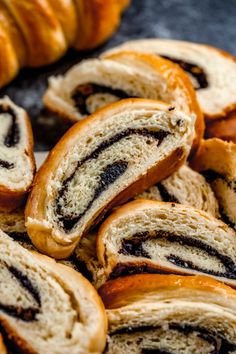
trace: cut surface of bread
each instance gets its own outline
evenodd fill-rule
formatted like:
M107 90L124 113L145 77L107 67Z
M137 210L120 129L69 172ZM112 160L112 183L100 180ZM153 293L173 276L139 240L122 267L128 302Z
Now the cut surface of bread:
M210 278L198 276L191 276L187 277L172 275L155 275L145 274L121 278L107 283L100 289L100 293L106 306L109 324L109 331L108 342L105 353L113 354L120 353L134 354L151 353L191 354L196 353L207 354L214 353L218 354L222 353L227 354L236 353L236 291Z
M0 99L0 211L7 211L15 209L23 203L31 185L33 180L35 169L35 162L33 152L33 137L30 122L26 112L21 108L15 105L9 98L5 97L5 98Z
M68 267L58 264L53 260L40 254L27 251L5 234L0 232L1 265L0 270L0 323L8 339L23 353L37 353L54 354L67 353L81 354L88 353L102 353L105 345L106 335L106 321L105 312L101 300L92 286L83 276Z
M173 202L191 206L204 211L214 216L215 217L219 217L218 202L209 184L203 176L192 169L187 165L182 165L181 168L166 179L151 187L142 193L137 196L136 199L148 199L156 201Z
M86 60L74 66L63 76L51 77L49 81L49 87L44 96L44 104L51 110L66 118L75 122L94 112L98 109L108 104L122 99L131 97L155 99L167 102L177 109L181 110L187 114L195 114L196 118L196 125L195 123L196 135L193 145L197 146L203 134L204 128L204 120L196 99L195 93L189 80L183 71L176 65L172 63L154 55L131 52L123 52L115 55L112 55L106 59L94 59Z
M180 65L189 75L195 87L200 106L207 120L228 116L226 115L236 108L236 103L235 95L236 87L236 61L234 57L216 48L210 46L194 43L176 40L160 39L145 39L126 42L121 45L110 50L104 54L104 58L112 53L127 50L135 50L139 52L155 53Z
M223 220L236 230L236 146L234 143L226 142L216 138L207 140L203 140L197 153L192 162L192 167L203 173L210 183L219 202L221 216Z
M38 173L26 207L26 224L28 233L33 243L39 250L57 258L64 258L69 256L73 251L81 238L108 209L132 197L146 188L171 174L185 162L190 149L194 133L194 118L172 108L168 105L157 101L137 99L121 101L108 106L73 126L64 136L52 151Z
M173 203L168 203L146 200L136 200L121 207L108 217L99 229L97 241L97 255L99 261L105 269L106 277L112 279L124 275L136 273L169 273L190 275L200 273L208 275L236 287L236 235L235 231L219 220L202 211L191 207Z

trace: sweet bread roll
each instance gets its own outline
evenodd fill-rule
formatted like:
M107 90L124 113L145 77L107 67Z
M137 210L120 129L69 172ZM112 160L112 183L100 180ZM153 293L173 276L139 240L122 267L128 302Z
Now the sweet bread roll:
M157 273L162 272L191 275L192 274L203 273L236 287L236 233L225 224L202 211L181 204L167 203L145 200L136 200L118 209L105 220L98 232L97 247L97 254L99 261L105 269L107 278L113 279L119 276L135 273Z
M72 121L77 121L94 112L98 109L112 102L117 101L123 98L134 97L157 99L165 101L188 114L195 114L196 118L196 135L194 143L195 148L203 135L204 125L203 117L198 105L194 91L189 80L182 70L175 65L161 58L151 55L141 54L133 52L123 52L104 59L93 59L84 61L76 65L65 74L65 76L51 77L49 81L49 87L44 97L44 102L47 108Z
M27 230L33 243L41 252L46 253L56 258L64 258L69 256L73 251L81 238L104 214L109 208L128 199L174 172L185 161L190 149L194 132L194 118L176 110L169 105L157 101L137 99L121 101L110 105L78 123L68 131L51 152L36 177L32 192L28 200L26 210Z
M199 171L204 173L211 185L219 202L221 216L224 221L236 230L236 145L232 143L226 142L216 138L213 139L204 140L200 146L199 151L194 159L192 163L194 168Z
M106 52L104 56L108 56L112 53L127 50L131 50L154 53L162 56L178 64L187 72L191 79L196 90L197 97L201 108L207 120L226 117L230 112L236 108L236 100L235 96L236 86L236 61L234 57L216 48L210 46L194 43L174 40L160 39L145 39L126 42L123 44Z
M156 201L173 202L191 206L204 211L210 214L215 217L219 217L218 202L210 186L205 179L201 174L196 172L186 165L183 165L181 168L166 179L151 187L136 197L138 199L148 199Z
M33 139L30 121L25 111L21 108L15 105L9 98L5 97L5 98L0 99L0 211L9 211L17 208L24 202L26 195L30 188L33 180L35 169L35 163L33 153Z
M107 309L109 325L109 334L107 347L105 353L109 354L124 353L130 354L153 353L172 353L177 354L181 353L188 354L199 353L203 354L216 353L236 353L236 291L210 278L198 276L185 277L173 275L152 275L146 274L126 277L109 282L99 291Z
M49 64L55 61L63 55L67 49L71 47L82 50L94 48L106 40L112 34L119 24L121 13L129 1L123 0L19 0L2 0L0 6L0 88L6 84L14 78L18 72L20 68L25 66L36 67Z
M70 268L57 263L51 259L36 253L29 252L0 231L1 263L0 282L1 286L0 299L0 323L9 338L22 353L48 353L52 354L67 353L81 354L88 353L102 353L105 345L106 335L106 321L104 309L101 301L91 284L82 276Z

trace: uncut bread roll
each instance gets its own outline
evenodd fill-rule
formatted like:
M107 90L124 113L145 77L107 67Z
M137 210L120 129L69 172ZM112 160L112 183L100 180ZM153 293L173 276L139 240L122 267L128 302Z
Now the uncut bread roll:
M54 260L36 253L29 252L13 241L6 234L0 233L1 260L0 281L0 322L8 339L14 347L25 353L43 353L47 354L72 353L78 354L91 353L102 353L105 345L106 335L106 318L102 303L96 292L89 282L78 273L68 267L58 264Z
M105 53L103 57L110 56L110 54L126 50L133 50L141 52L155 53L180 65L187 73L190 77L196 90L197 97L201 108L207 120L212 120L224 117L236 109L236 100L235 96L236 86L236 61L234 57L229 54L211 46L188 42L175 40L161 39L144 39L126 42L119 46L112 49Z
M68 48L72 47L80 50L91 49L97 46L110 37L119 24L121 13L129 1L107 0L15 0L2 0L0 6L0 50L1 54L0 71L0 88L6 84L15 77L21 67L25 66L36 67L50 64L62 56Z
M109 332L108 341L105 353L109 354L124 353L130 354L153 353L170 353L177 354L181 353L188 354L199 353L203 354L216 353L232 354L236 352L236 291L210 278L198 276L191 276L187 277L172 275L155 275L145 274L121 278L107 283L99 290L107 310L109 325Z
M94 112L98 109L108 104L123 99L121 98L137 97L162 100L170 104L188 114L195 114L196 118L196 136L194 142L194 147L197 147L203 134L204 128L204 122L203 117L198 105L195 94L190 81L183 71L176 65L157 56L131 52L123 52L118 54L112 55L106 59L94 59L86 60L72 67L64 76L52 77L49 80L49 87L44 96L44 102L47 108L65 118L75 122Z
M232 143L223 141L216 138L207 140L203 140L200 146L199 151L193 160L192 163L193 168L203 173L211 184L212 187L219 202L221 216L224 221L236 230L236 145Z
M69 256L73 251L81 238L111 207L128 199L153 184L171 174L183 164L188 155L191 146L194 133L194 118L172 108L167 104L150 100L135 99L131 100L124 100L110 105L78 123L68 131L51 152L36 177L34 185L26 207L26 224L29 235L33 243L39 250L57 258L64 258Z
M30 121L26 112L21 108L17 106L7 97L0 99L0 211L9 211L18 208L24 202L33 180L35 169L35 162L33 152L33 138Z
M112 279L124 275L136 273L157 273L162 272L191 275L201 273L214 277L236 288L236 233L225 224L202 211L181 204L167 203L145 200L136 200L119 208L108 217L99 229L97 241L97 252L98 260L105 269L107 279Z
M218 202L209 184L203 176L190 168L189 166L183 164L180 169L164 180L151 187L142 193L137 196L136 199L147 199L159 201L170 202L178 203L191 206L204 211L208 213L217 218L219 214Z

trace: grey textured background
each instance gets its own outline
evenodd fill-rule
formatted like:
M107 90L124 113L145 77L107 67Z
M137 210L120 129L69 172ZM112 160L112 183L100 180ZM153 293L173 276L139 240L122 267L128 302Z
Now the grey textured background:
M94 52L81 54L74 51L69 51L67 55L58 62L48 67L37 69L24 69L20 74L10 85L0 92L0 96L7 94L17 103L27 109L32 120L35 139L35 151L47 150L53 146L61 135L68 127L68 126L43 110L41 98L47 84L47 79L50 75L64 72L71 66L83 58L97 55L106 49L129 39L157 37L170 38L186 40L210 44L230 52L236 56L236 0L133 0L131 5L123 16L122 23L119 29L111 40Z

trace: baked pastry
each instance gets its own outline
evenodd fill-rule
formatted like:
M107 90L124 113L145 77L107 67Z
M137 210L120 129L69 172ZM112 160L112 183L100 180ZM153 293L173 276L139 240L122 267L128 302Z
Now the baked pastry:
M1 264L0 301L0 322L8 337L22 352L33 353L48 353L52 354L67 353L81 354L88 353L102 353L105 345L106 335L106 321L105 312L101 301L93 287L82 275L68 267L58 264L54 260L36 253L29 252L0 231Z
M0 87L9 82L18 72L21 67L25 66L36 67L52 63L64 54L69 47L83 50L94 48L103 42L112 34L119 24L120 15L125 6L126 1L110 0L30 0L2 0L0 6L0 50L1 54L0 71Z
M185 275L203 273L236 287L236 233L224 223L204 212L185 205L144 200L136 200L125 205L118 209L105 220L98 232L97 247L97 255L99 261L105 269L106 277L111 279L124 275L136 273L157 273L162 272L166 273L187 274Z
M218 202L209 184L203 176L190 168L190 167L184 164L181 168L166 179L156 184L137 196L136 199L147 199L159 201L170 202L178 203L191 206L204 211L210 214L215 217L219 217L219 213Z
M163 39L145 39L126 42L121 45L106 52L104 57L108 56L112 53L127 50L134 50L144 52L149 52L157 54L178 64L187 72L191 79L196 90L197 97L201 108L207 120L212 120L225 117L231 112L236 109L236 100L235 96L236 86L236 61L234 57L216 48L210 46L194 43L175 40ZM224 89L222 92L222 86Z
M105 353L113 354L120 353L134 354L149 353L172 353L176 354L183 353L187 354L198 353L204 354L215 353L236 353L236 291L210 278L198 276L187 277L172 275L154 275L146 274L126 277L109 282L99 291L107 309L109 325L109 334L107 347Z
M86 60L74 66L63 76L51 77L49 81L49 87L44 96L44 102L47 108L72 121L75 122L94 112L98 109L112 102L120 100L124 98L135 97L155 99L165 101L188 114L195 114L196 118L196 135L193 147L197 147L203 135L204 127L204 120L196 99L195 93L189 80L182 70L176 65L157 56L132 52L123 52L111 56L106 59L94 59Z
M203 173L210 183L219 202L221 216L224 221L236 230L236 145L232 143L223 141L216 138L202 141L198 152L192 163L193 168Z
M104 214L109 208L128 199L174 172L185 161L190 149L194 132L194 118L176 110L171 106L157 101L137 99L119 101L102 109L89 117L79 122L67 132L52 151L36 176L34 185L26 207L26 224L28 233L33 243L41 252L46 253L56 258L64 258L69 256L73 251L81 238Z
M35 164L33 152L33 137L30 122L26 112L21 108L15 105L9 98L5 97L5 98L0 99L0 176L0 211L9 211L17 208L24 202L26 195L30 188L33 180L35 169Z

